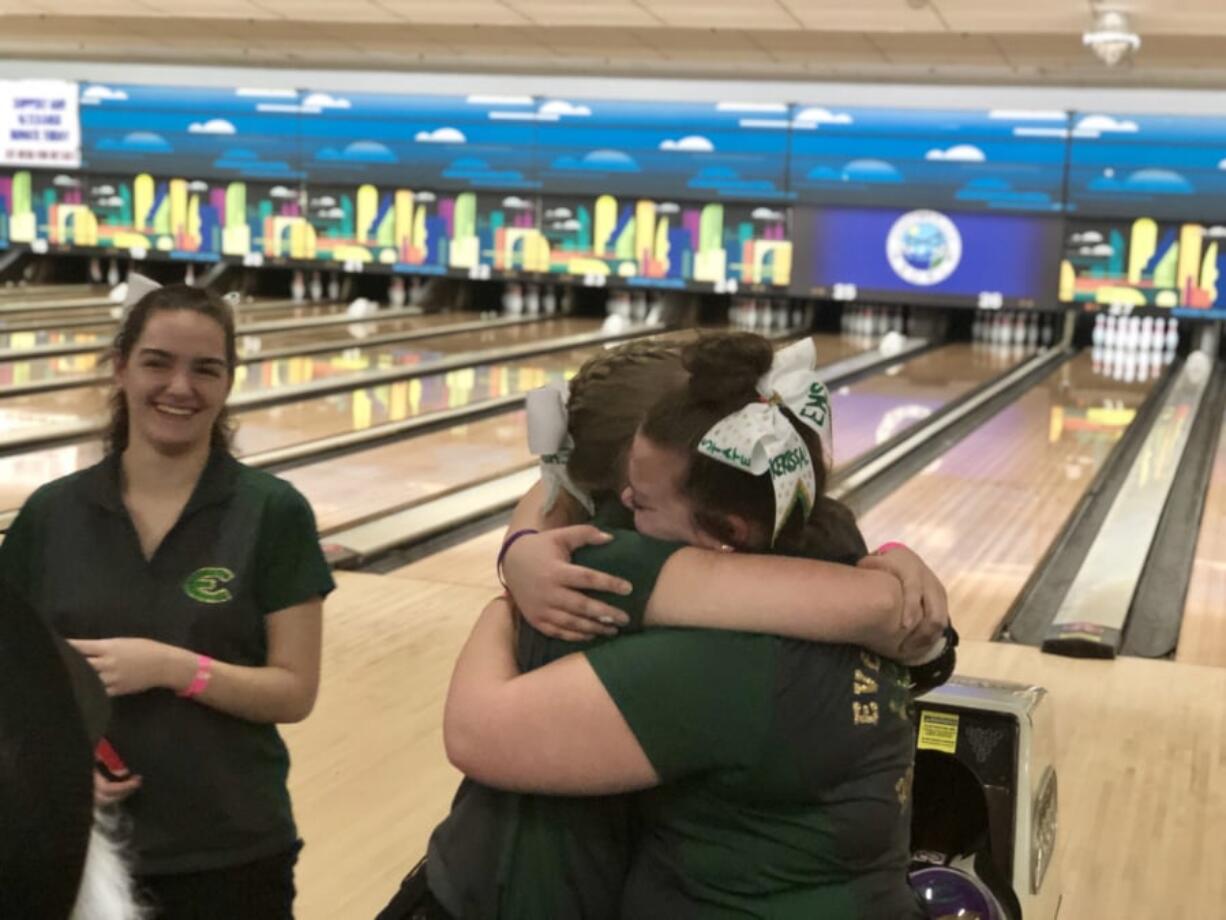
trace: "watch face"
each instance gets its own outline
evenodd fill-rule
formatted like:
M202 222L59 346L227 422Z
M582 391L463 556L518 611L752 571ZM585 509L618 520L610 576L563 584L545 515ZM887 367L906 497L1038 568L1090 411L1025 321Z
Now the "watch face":
M962 257L962 237L954 223L942 213L930 210L917 210L901 215L891 228L886 239L886 253L891 268L904 281L919 286L933 286L945 280L957 269Z
M932 920L1004 920L1004 914L994 896L979 880L960 870L942 867L915 870L908 877L912 888L924 904Z

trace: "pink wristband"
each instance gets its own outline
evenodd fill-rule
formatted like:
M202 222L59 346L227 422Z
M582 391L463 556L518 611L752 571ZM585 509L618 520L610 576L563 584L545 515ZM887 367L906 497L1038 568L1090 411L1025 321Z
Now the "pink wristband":
M881 545L875 550L874 555L881 555L889 551L889 550L897 548L908 549L906 545L897 541L891 541Z
M194 678L187 688L179 692L179 696L186 699L194 698L204 691L210 681L213 659L200 653L197 657L197 668Z

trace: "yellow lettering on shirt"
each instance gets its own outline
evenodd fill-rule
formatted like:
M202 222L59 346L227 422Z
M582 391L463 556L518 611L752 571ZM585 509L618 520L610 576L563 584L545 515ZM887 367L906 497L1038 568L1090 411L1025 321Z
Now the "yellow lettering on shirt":
M866 651L861 650L861 659L864 665L868 668L875 671L880 670L881 664L881 660L878 656Z
M868 693L876 693L878 689L878 682L858 669L855 672L853 690L854 695L862 695Z
M879 721L879 708L877 702L869 702L863 703L853 702L853 723L856 725L877 725Z

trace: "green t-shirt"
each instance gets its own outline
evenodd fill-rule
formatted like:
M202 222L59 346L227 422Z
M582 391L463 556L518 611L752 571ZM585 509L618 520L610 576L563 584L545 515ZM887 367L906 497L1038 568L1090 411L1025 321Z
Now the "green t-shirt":
M623 900L622 916L634 920L762 917L777 920L898 920L923 916L907 885L913 738L906 669L859 649L732 632L660 629L588 650L588 658L626 719L664 784L639 798L642 832Z
M558 917L568 920L612 920L619 915L620 897L632 859L635 836L631 796L569 797L508 793L465 780L457 793L449 815L430 837L427 866L430 889L448 911L461 920L539 920ZM633 522L616 502L602 504L592 522L614 534L613 543L601 548L584 548L575 554L574 561L582 566L602 559L601 565L613 566L635 586L632 596L596 595L627 613L633 621L626 631L640 630L646 605L665 562L681 545L647 538L625 528ZM600 638L582 646L548 637L521 620L516 654L521 671L533 670L556 659L608 641Z
M181 515L150 560L146 560L120 494L118 456L112 455L93 467L44 485L27 500L0 547L0 575L63 637L85 639L143 637L189 649L232 664L263 667L268 659L264 616L330 592L335 586L320 548L310 505L290 484L215 451ZM203 871L251 862L290 849L297 838L286 784L290 758L275 725L249 722L160 689L115 698L107 737L128 766L143 779L141 788L121 805L131 821L130 848L140 874L158 874Z

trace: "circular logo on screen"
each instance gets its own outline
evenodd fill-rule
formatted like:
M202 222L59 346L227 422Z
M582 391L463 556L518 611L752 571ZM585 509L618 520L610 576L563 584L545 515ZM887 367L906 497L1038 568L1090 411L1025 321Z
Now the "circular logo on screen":
M955 224L943 214L930 210L916 210L904 214L892 226L887 236L886 253L891 267L900 278L909 283L920 286L931 286L946 280L958 267L962 254L962 238Z

